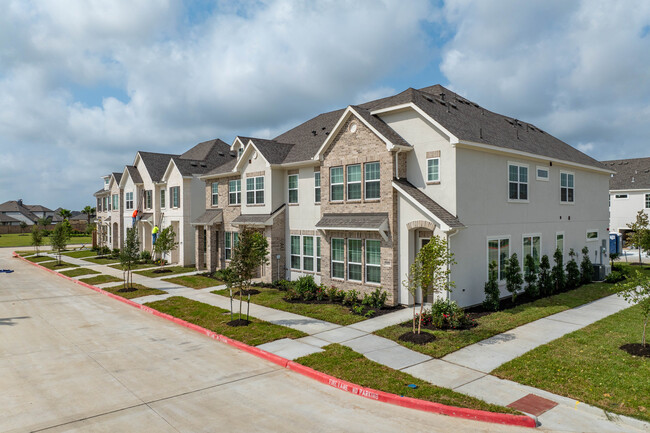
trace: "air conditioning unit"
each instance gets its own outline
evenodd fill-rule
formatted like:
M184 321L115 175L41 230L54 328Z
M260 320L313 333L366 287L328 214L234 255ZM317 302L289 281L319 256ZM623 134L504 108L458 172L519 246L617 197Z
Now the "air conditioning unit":
M609 265L599 264L595 264L593 265L594 271L592 280L597 281L603 281L607 275L611 274L611 266Z

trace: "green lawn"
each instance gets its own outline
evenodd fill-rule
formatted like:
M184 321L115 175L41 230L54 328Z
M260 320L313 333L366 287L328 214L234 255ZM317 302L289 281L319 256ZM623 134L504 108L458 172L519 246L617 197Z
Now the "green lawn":
M114 294L116 294L124 298L129 299L146 296L153 295L163 295L167 293L167 292L157 289L150 288L136 283L133 283L131 287L137 289L134 291L122 291L124 286L119 285L101 289Z
M61 261L60 265L56 260L54 261L44 262L38 263L42 266L46 268L54 270L57 269L69 268L76 267L80 267L77 265L73 264L62 261Z
M605 410L650 421L650 358L634 357L618 348L622 345L629 343L641 343L642 325L642 317L639 306L634 306L533 350L501 366L491 373L497 376L543 389L597 406Z
M478 326L467 330L435 331L423 330L422 332L433 333L437 338L424 346L398 340L398 337L410 329L410 320L408 328L401 325L390 326L374 333L378 335L391 339L413 350L438 358L464 347L509 330L544 317L579 306L612 294L613 285L604 283L592 283L571 291L544 298L506 310L493 313L477 319Z
M105 265L117 263L120 261L119 258L105 257L91 257L89 258L84 258L83 260L94 263L98 264L102 264Z
M353 314L349 308L340 304L316 304L296 303L288 302L283 299L287 293L276 289L261 287L252 287L252 289L259 290L261 293L251 296L251 302L260 305L301 315L345 326L367 320L363 316ZM229 289L215 290L211 293L229 297Z
M347 381L367 387L403 396L410 397L453 406L504 413L518 414L520 413L510 408L490 404L483 401L454 391L450 389L435 386L401 371L395 370L370 360L349 348L338 344L333 344L324 347L325 351L298 358L296 362ZM418 385L416 389L410 388L408 384Z
M150 307L213 331L217 333L254 346L283 338L298 338L308 335L300 331L262 321L251 317L251 323L247 326L232 327L226 324L230 320L230 311L182 297L175 296L161 301L157 301L144 304Z
M31 237L31 233L24 233L22 234L4 234L0 235L0 247L24 247L31 246L32 239ZM68 243L71 244L89 244L93 241L90 236L84 236L82 237L71 237ZM43 246L48 246L50 241L49 237L45 237L43 240Z
M87 278L78 280L84 282L91 285L95 285L112 282L117 282L124 281L120 278L119 278L109 275L102 274L94 277Z
M216 279L203 276L199 275L190 275L186 276L182 276L162 279L164 281L171 282L177 284L196 289L201 289L209 287L218 286L224 284L222 281Z
M32 256L30 257L26 257L26 260L30 261L34 263L38 263L55 260L54 258L47 256Z
M161 268L152 269L143 271L138 271L134 273L152 278L163 277L178 274L186 273L196 271L195 267L191 266L186 267L180 266L170 266L163 269L170 272L159 273L155 272Z
M61 254L63 255L74 258L83 258L97 256L97 254L95 251L87 250L82 250L78 251L75 251L65 252Z
M96 271L91 269L85 268L75 268L77 269L73 269L66 271L64 271L60 272L60 273L69 277L75 277L83 275L92 274L98 274L100 273Z
M131 267L132 271L133 270L143 269L156 267L156 265L151 263L147 263L149 264L133 264ZM108 266L110 267L118 270L122 270L122 265L118 263L118 264Z

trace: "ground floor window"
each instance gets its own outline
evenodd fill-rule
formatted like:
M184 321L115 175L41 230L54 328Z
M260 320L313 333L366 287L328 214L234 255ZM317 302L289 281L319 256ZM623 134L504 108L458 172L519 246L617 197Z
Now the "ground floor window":
M348 279L352 281L362 281L362 277L361 248L362 243L360 239L348 239Z
M300 243L300 236L291 236L291 240L290 244L291 250L291 269L298 270L302 269L301 268Z
M560 251L563 255L564 251L564 234L563 232L561 233L557 233L556 236L556 250L560 250Z
M321 271L321 241L320 237L316 237L316 243L317 263L317 272L320 273Z
M308 271L314 271L314 236L303 236L302 241L303 239L303 270Z
M340 238L331 238L331 274L332 278L344 279L345 275L344 252L344 239Z
M510 239L509 237L504 237L502 238L488 238L488 271L489 269L489 264L493 262L497 262L497 269L500 281L505 279L505 270L507 261L510 255L509 249Z
M381 257L380 250L380 240L366 240L366 282L379 284L381 282L381 278L380 261Z
M290 244L291 248L291 269L296 270L301 270L311 272L321 272L321 266L320 237L308 235L292 235Z
M523 260L530 254L533 258L537 267L540 263L541 253L541 235L523 235Z

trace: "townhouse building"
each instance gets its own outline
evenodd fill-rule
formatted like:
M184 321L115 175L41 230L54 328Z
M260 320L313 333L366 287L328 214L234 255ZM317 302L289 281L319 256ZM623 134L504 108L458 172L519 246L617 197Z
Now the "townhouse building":
M627 225L636 221L637 213L642 211L650 215L650 157L629 159L602 161L605 166L617 172L610 177L609 184L610 231L624 234L630 231Z
M96 214L95 219L97 234L97 241L100 246L104 246L112 249L121 248L123 244L122 227L122 206L123 200L122 191L119 185L123 174L118 172L114 172L108 175L102 176L103 182L103 188L93 194L96 200Z
M551 256L558 247L565 254L588 245L595 263L607 263L604 247L608 237L609 213L604 200L613 170L529 123L492 112L439 85L418 89L409 89L397 95L319 115L271 140L238 136L230 146L237 158L199 177L206 182L204 213L194 220L197 267L212 270L227 267L242 227L256 228L266 235L270 248L269 263L259 271L263 280L295 279L303 275L313 275L317 282L366 293L380 287L388 291L391 304L421 302L419 293L414 300L402 284L417 252L435 235L446 239L457 263L450 268L455 290L441 294L465 306L479 304L484 298L483 287L491 260L497 262L503 296L505 260L516 252L521 264L528 253L538 262L543 254Z

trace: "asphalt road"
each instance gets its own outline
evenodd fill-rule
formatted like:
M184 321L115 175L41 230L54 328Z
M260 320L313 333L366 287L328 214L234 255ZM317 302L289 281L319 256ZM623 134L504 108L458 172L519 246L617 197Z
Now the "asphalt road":
M9 268L16 270L11 274L0 273L0 432L44 431L54 432L100 431L105 432L418 432L511 432L532 430L464 420L402 408L358 397L324 385L162 319L141 311L10 257L10 249L0 249L0 269Z

